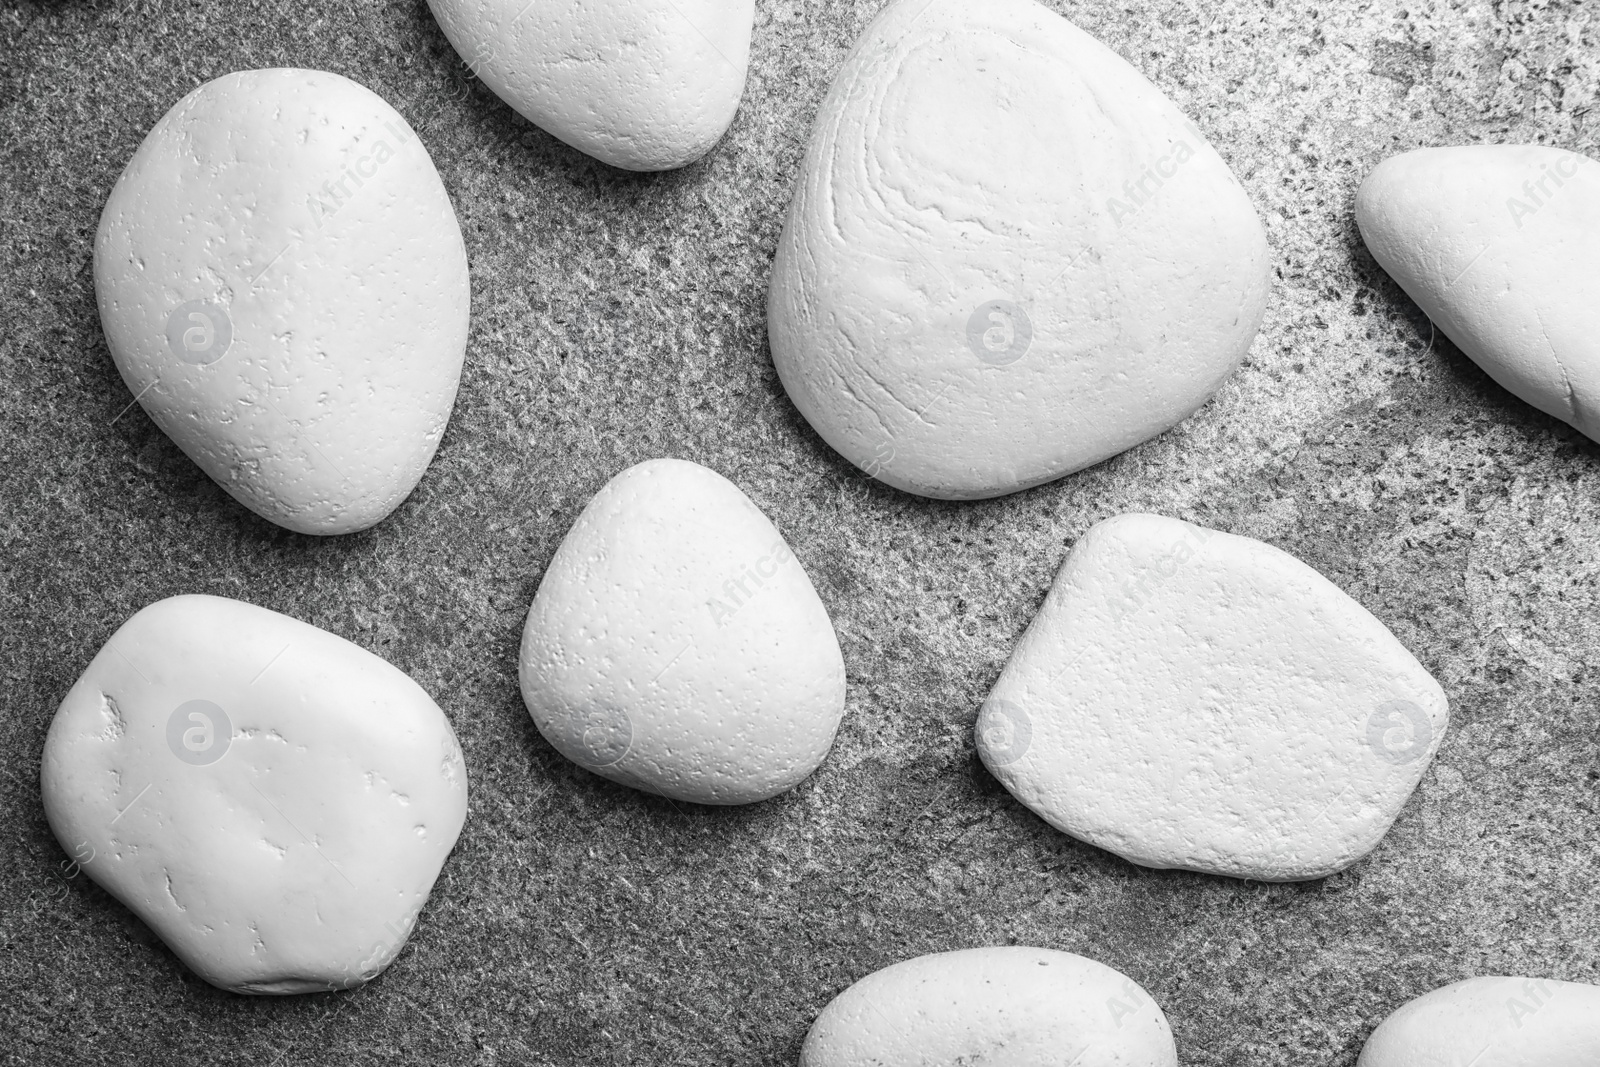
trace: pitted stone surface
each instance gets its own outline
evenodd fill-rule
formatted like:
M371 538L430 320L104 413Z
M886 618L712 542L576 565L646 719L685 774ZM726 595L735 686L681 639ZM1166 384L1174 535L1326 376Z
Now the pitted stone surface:
M1158 516L1131 514L1100 522L1077 542L979 716L977 746L988 767L1013 794L1057 828L1141 864L1278 882L1326 877L1358 860L1375 846L1415 788L1442 741L1449 707L1440 687L1382 623L1316 571L1269 544Z
M452 411L464 356L469 304L466 252L450 201L419 136L386 101L351 80L323 71L272 69L227 74L188 93L155 125L125 168L102 212L95 248L95 284L105 337L124 382L150 416L200 467L241 503L274 522L301 533L328 535L359 531L380 522L411 493L434 455Z

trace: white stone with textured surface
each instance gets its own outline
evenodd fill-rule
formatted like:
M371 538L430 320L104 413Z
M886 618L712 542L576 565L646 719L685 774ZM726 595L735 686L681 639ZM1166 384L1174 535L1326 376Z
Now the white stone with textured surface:
M978 718L978 749L988 768L1018 799L1062 831L1142 865L1273 881L1314 879L1342 870L1375 848L1420 780L1443 737L1449 709L1443 690L1382 623L1311 567L1267 544L1154 515L1127 514L1097 524L1073 547L1040 611L1009 660Z
M464 246L452 206L427 151L400 115L376 94L338 74L273 68L234 73L203 84L179 101L150 131L114 187L102 214L95 246L95 283L104 333L121 376L150 416L203 470L245 506L279 525L306 534L343 534L371 527L391 513L413 490L435 453L453 408L468 335L469 285Z
M463 825L467 803L467 775L451 725L432 699L408 676L377 656L314 626L253 605L211 596L179 596L147 606L116 631L66 696L50 727L40 768L44 809L56 837L87 874L141 918L192 969L210 983L238 993L289 994L356 987L386 968L403 946Z
M469 69L515 110L564 142L613 166L634 171L657 171L686 166L707 153L726 132L738 108L747 75L754 15L754 0L484 0L428 0L434 16Z
M1437 989L1405 1004L1384 1020L1369 1038L1358 1061L1358 1067L1593 1067L1600 1062L1600 986L1538 978L1492 976L1468 979Z
M829 617L804 570L775 527L736 485L702 465L663 458L640 464L617 475L588 503L552 559L529 611L521 648L520 676L524 699L541 733L569 759L614 781L676 799L711 804L759 802L794 786L817 768L831 746L844 707L845 677L842 657Z
M901 490L935 498L982 498L1022 490L1090 466L1165 431L1202 405L1242 361L1262 321L1269 284L1269 253L1261 223L1226 164L1180 111L1125 60L1035 0L898 0L878 16L848 57L819 111L774 265L768 300L769 334L776 367L793 402L827 443L868 473Z
M1025 946L971 948L922 956L884 968L856 982L827 1005L812 1026L801 1049L800 1067L861 1067L871 1064L941 1067L964 1064L1015 1067L1178 1067L1171 1030L1161 1009L1135 981L1107 966L1075 954Z
M1357 195L1357 219L1363 238L1375 259L1453 342L1499 384L1532 405L1600 441L1600 163L1564 149L1533 145L1483 145L1420 149L1386 159L1366 179Z

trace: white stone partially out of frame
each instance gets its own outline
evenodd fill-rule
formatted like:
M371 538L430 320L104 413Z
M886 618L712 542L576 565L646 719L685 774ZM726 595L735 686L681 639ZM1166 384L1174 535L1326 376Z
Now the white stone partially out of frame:
M886 967L859 980L832 1000L817 1016L801 1048L800 1067L824 1067L993 1065L999 1067L1178 1067L1175 1045L1165 1014L1145 990L1127 976L1096 961L1071 953L1027 946L993 946L924 955Z
M1381 1023L1366 1042L1356 1067L1593 1067L1600 1062L1600 986L1542 978L1487 976L1464 980L1436 989L1401 1006Z
M1356 200L1356 220L1372 255L1450 340L1503 387L1540 410L1565 421L1592 439L1600 440L1600 164L1578 153L1538 145L1478 145L1414 150L1386 159L1365 179Z
M755 6L751 0L460 0L429 0L430 10L470 71L520 114L564 142L612 166L635 171L659 171L686 166L709 152L733 122L746 81Z
M976 739L983 761L1009 791L1058 829L1142 865L1273 881L1314 879L1340 871L1375 848L1416 786L1443 737L1449 706L1438 684L1381 622L1312 568L1270 545L1155 515L1128 514L1096 524L1076 544L980 713Z
M179 596L148 605L113 634L63 700L46 738L40 777L45 813L58 840L84 872L141 918L195 974L238 994L292 994L358 987L388 966L405 943L465 820L468 783L460 749L446 716L410 677L370 652L314 626L250 604L212 596Z

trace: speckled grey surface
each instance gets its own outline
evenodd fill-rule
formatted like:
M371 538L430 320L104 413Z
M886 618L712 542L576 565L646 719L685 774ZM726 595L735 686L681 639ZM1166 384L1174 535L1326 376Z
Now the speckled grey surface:
M1089 472L1004 501L931 504L878 486L829 452L783 397L764 339L765 281L809 124L833 70L878 5L760 0L751 80L734 131L709 159L681 173L645 178L606 170L518 119L466 73L421 3L5 2L0 8L0 499L4 499L0 694L0 1057L10 1064L791 1064L814 1012L855 978L903 957L959 946L1024 942L1081 952L1128 972L1163 1004L1187 1065L1349 1067L1371 1027L1405 999L1468 974L1511 972L1599 982L1600 447L1504 393L1431 329L1361 248L1350 210L1359 179L1387 153L1427 144L1537 140L1594 154L1600 25L1578 0L1527 2L1052 4L1125 55L1193 116L1237 171L1266 220L1277 269L1266 325L1246 365L1213 402L1175 431ZM462 392L439 457L408 504L373 532L325 542L281 532L230 501L128 401L98 326L88 261L99 210L121 167L155 119L202 79L274 64L329 68L374 87L420 130L455 202L471 257L474 319ZM356 993L250 1000L206 987L86 877L68 879L38 799L37 760L54 706L108 634L142 604L180 591L226 594L296 615L380 653L419 679L455 722L473 779L470 821L410 945L383 978ZM971 730L976 710L1073 541L1096 520L1130 508L1155 511L1266 539L1317 566L1387 623L1449 691L1455 719L1424 784L1373 856L1327 881L1279 887L1137 868L1056 833L1005 794L975 760ZM573 768L536 735L516 691L515 652L523 614L553 549L590 494L626 464L664 454L699 460L737 481L786 533L834 616L850 674L848 712L835 751L795 793L745 810L698 809L636 794Z

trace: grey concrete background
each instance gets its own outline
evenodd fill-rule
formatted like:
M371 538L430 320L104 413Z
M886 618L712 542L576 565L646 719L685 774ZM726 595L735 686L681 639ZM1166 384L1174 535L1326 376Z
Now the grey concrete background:
M1502 392L1430 327L1362 249L1350 210L1359 179L1388 153L1434 143L1529 141L1596 153L1597 11L1577 0L1052 4L1133 62L1195 118L1239 174L1266 221L1277 264L1268 319L1246 365L1209 406L1166 436L1066 481L988 504L933 504L881 487L829 452L785 399L764 340L765 281L809 125L830 77L878 3L761 0L749 89L732 133L709 159L680 173L645 178L607 170L525 123L471 78L421 3L9 0L0 5L0 449L0 649L0 1057L10 1064L791 1064L814 1012L857 977L907 956L955 947L1025 942L1089 954L1136 977L1168 1012L1186 1065L1350 1067L1369 1029L1404 1000L1462 976L1500 972L1600 982L1596 830L1600 672L1600 447ZM311 66L352 76L390 99L422 133L455 202L472 262L473 327L461 395L439 457L408 504L373 532L322 542L283 532L239 508L147 420L116 376L97 321L89 266L93 231L107 192L148 127L190 87L236 68ZM55 705L106 637L141 605L181 591L230 595L292 614L381 653L435 694L462 738L473 784L470 821L410 945L383 978L355 993L258 1000L219 993L190 975L125 909L65 866L39 805L37 758ZM1385 621L1447 688L1455 716L1437 761L1384 843L1365 862L1320 883L1275 886L1140 869L1056 833L1010 798L974 759L974 714L1073 541L1096 520L1136 508L1267 539L1318 567ZM513 671L522 616L550 555L588 496L628 464L663 454L695 459L736 480L786 533L834 616L850 675L848 717L823 769L790 795L743 810L694 809L619 788L570 766L538 737L521 705Z

